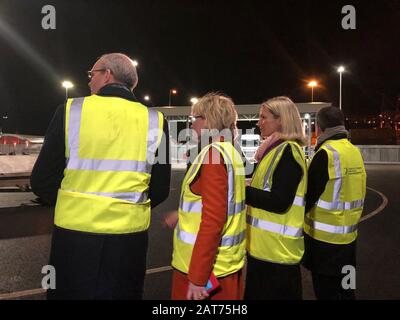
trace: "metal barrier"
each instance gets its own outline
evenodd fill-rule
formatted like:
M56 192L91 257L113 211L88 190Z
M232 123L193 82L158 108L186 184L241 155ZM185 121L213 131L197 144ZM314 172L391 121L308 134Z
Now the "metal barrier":
M382 164L400 164L400 145L356 145L360 150L364 160L365 164L375 164L373 163Z
M15 145L11 144L0 144L0 155L12 155L33 154L39 154L42 144L17 144Z

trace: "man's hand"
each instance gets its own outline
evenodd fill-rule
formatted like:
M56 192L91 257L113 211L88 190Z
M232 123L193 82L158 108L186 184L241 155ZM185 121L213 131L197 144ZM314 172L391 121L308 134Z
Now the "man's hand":
M189 283L187 295L187 300L203 300L209 296L204 286L197 286L193 284L189 281Z

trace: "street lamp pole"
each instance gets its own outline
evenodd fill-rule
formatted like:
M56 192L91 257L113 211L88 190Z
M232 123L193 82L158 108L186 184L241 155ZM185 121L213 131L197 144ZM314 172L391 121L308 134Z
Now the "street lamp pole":
M169 92L169 104L167 105L171 106L171 98L172 94L175 95L177 94L177 90L175 89L170 89Z
M340 66L337 70L339 73L340 80L339 97L339 109L342 110L342 74L345 70L346 69L342 66Z
M340 72L340 90L339 105L339 109L342 110L342 72Z
M317 87L317 82L315 81L310 81L308 84L309 87L311 87L311 102L313 102L313 89L316 85Z
M311 102L313 102L313 88L314 88L312 85L311 90Z

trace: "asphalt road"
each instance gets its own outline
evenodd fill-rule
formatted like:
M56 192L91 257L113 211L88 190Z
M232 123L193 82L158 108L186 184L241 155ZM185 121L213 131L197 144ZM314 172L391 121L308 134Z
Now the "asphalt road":
M357 258L358 262L357 273L357 299L400 299L400 278L398 274L400 267L400 217L399 213L400 205L400 165L367 165L367 172L368 176L367 183L368 187L366 201L363 216L364 220L360 223L359 232ZM48 208L26 205L12 209L6 208L6 204L17 200L27 204L35 197L30 193L0 193L0 298L27 299L46 299L41 290L31 291L40 288L43 275L41 271L43 266L47 264L50 247L52 223L52 211ZM172 231L163 227L161 223L162 217L166 212L177 208L181 180L183 176L183 171L173 171L170 196L167 200L153 211L151 224L149 232L148 271L145 283L144 299L169 299L171 280L170 264L172 248ZM310 276L307 270L303 270L303 299L314 299ZM388 201L386 207L380 210L386 197Z

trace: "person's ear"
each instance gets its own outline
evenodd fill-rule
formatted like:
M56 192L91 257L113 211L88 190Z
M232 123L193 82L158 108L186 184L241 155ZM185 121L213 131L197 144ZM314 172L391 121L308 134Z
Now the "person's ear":
M282 127L281 118L282 117L279 117L277 118L279 126Z
M114 78L112 73L110 69L107 69L106 72L105 81L106 83L110 83L114 82Z

